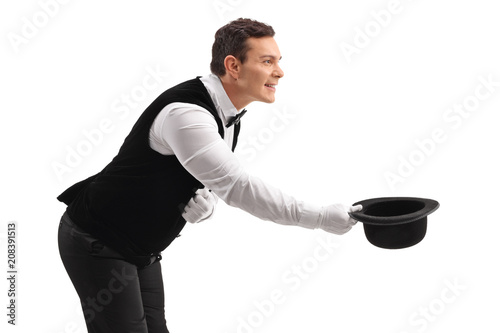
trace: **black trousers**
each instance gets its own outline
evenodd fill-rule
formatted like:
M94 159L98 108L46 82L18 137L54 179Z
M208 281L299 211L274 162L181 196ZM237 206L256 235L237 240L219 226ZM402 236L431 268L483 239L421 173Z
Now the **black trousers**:
M165 316L164 288L160 262L156 261L142 269L126 261L121 255L75 225L65 213L62 218L59 227L58 240L60 255L66 270L80 298L87 327L89 333L168 333Z

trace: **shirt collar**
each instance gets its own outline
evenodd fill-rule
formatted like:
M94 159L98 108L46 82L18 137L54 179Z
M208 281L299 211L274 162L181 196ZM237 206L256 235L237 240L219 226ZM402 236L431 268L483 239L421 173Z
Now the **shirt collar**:
M207 89L216 107L219 114L222 118L224 124L227 124L228 120L229 119L237 115L239 112L234 106L228 96L225 90L219 77L213 74L209 74L200 78L200 79Z

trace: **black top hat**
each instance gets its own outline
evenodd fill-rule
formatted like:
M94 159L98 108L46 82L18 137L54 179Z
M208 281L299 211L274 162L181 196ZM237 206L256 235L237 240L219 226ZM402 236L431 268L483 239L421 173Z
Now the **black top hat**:
M383 248L392 249L398 249L412 246L420 242L425 237L427 226L427 216L439 208L439 202L430 199L407 197L384 197L380 198L369 199L357 202L354 205L362 204L363 208L361 211L349 213L351 217L363 223L366 237L373 245Z

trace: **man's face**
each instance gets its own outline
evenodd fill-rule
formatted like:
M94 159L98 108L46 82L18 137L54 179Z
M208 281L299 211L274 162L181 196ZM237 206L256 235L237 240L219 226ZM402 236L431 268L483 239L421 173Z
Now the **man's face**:
M247 41L249 48L245 62L241 66L238 78L238 82L240 98L247 104L254 101L259 101L267 103L272 103L275 99L276 86L279 80L284 74L278 63L281 58L280 52L274 37L262 37L260 38L249 38Z

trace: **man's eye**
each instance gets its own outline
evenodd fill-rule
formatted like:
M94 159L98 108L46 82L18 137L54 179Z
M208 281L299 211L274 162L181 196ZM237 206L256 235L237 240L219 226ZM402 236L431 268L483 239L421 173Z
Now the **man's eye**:
M268 64L271 64L271 60L265 60L264 62Z

